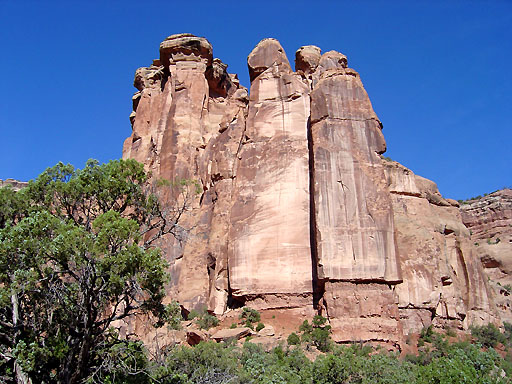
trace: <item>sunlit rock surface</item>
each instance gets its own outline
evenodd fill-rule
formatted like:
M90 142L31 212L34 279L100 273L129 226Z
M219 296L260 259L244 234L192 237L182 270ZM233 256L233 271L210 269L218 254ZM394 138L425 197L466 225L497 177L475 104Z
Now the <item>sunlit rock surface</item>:
M468 229L463 225L456 202L442 198L433 182L417 176L400 164L380 158L387 148L380 123L357 72L349 68L346 56L336 51L323 52L316 46L303 46L295 53L295 73L279 41L264 38L246 59L251 80L250 91L240 85L236 75L228 73L228 66L214 56L208 40L188 34L168 36L160 45L160 56L149 67L136 70L131 120L133 131L124 144L123 157L139 160L152 174L153 188L172 210L181 202L180 236L163 238L160 245L170 265L171 277L167 300L177 299L185 310L205 308L222 318L243 304L296 321L318 313L328 318L336 342L370 341L398 348L405 334L429 325L467 327L471 324L497 320L494 304Z

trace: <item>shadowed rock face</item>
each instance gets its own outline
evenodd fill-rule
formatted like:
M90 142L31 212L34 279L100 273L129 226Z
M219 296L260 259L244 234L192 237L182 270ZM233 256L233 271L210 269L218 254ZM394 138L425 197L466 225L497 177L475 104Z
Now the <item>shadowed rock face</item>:
M306 46L296 51L296 73L292 70L282 47L276 39L264 39L251 52L247 60L251 81L250 93L240 85L236 76L227 72L227 65L213 58L212 48L206 39L187 34L169 36L160 46L160 58L149 67L137 69L134 84L139 91L133 97L132 134L125 142L122 155L143 162L155 181L163 178L169 180L192 179L199 183L200 194L189 200L180 223L185 229L182 237L162 239L161 246L171 266L172 282L168 288L169 300L177 298L186 309L205 307L219 315L243 304L262 310L281 310L307 317L319 312L330 319L335 341L342 342L365 340L400 346L404 331L421 329L424 325L454 322L461 328L475 322L493 319L493 304L467 231L453 202L443 199L434 183L419 177L397 163L384 163L380 156L386 149L381 123L375 113L357 72L347 67L347 57L333 50L322 54L318 47ZM158 192L171 209L184 196L161 182Z

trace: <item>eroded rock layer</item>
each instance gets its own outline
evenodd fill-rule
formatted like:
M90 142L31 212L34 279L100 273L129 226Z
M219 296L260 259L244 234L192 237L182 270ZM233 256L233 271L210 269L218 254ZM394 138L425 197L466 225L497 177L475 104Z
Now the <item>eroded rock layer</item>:
M484 268L484 272L488 277L495 294L495 300L501 319L512 324L512 194L512 190L507 188L491 193L484 197L467 201L462 204L460 208L463 222L469 229L471 233L471 238L475 245L477 254Z
M397 243L404 283L395 286L398 295L401 321L405 332L418 332L424 327L432 324L441 327L447 325L465 330L470 324L484 324L498 321L490 291L470 238L469 231L462 222L456 201L443 198L439 193L435 184L431 181L416 175L408 169L394 161L385 161L386 176L392 200Z
M295 73L280 43L273 39L263 39L249 55L247 62L251 81L250 94L227 69L227 65L214 57L211 45L206 39L187 34L169 36L160 44L160 56L150 67L137 69L134 84L138 91L133 97L132 134L125 142L122 155L142 162L151 173L155 189L171 209L180 212L180 236L163 239L160 244L171 266L172 281L168 288L169 300L177 299L186 310L205 308L219 316L244 304L260 310L289 311L292 317L321 313L329 319L336 342L373 341L399 347L405 332L431 324L455 323L459 327L494 319L493 304L467 229L463 226L455 202L443 199L432 182L419 177L397 163L385 163L379 155L387 149L381 126L357 72L347 67L347 57L333 50L323 54L318 46L304 46L297 51Z

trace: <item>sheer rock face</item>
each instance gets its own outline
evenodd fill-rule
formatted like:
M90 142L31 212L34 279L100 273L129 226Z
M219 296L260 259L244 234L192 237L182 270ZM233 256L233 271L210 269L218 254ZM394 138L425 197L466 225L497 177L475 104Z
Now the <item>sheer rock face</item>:
M228 253L230 284L234 296L278 294L299 294L312 293L312 271L309 232L309 173L307 127L309 115L309 89L297 74L292 73L283 50L277 40L265 39L249 55L248 62L250 73L259 75L252 79L244 144L240 153L231 214L230 244Z
M465 329L472 324L480 324L497 321L491 294L480 264L476 258L475 250L470 239L469 231L462 222L456 202L443 199L437 190L435 183L416 175L412 171L393 161L385 161L385 166L393 207L397 243L403 277L403 283L396 286L402 324L405 332L418 332L422 328L431 324L438 326L448 325Z
M477 254L483 265L485 274L490 278L490 284L493 289L500 318L504 321L512 323L512 292L510 288L512 284L512 189L504 189L492 193L484 197L466 202L460 206L463 222L471 230L471 238L475 245Z
M333 50L322 54L318 47L304 46L296 52L296 72L292 71L284 50L276 39L263 39L249 55L247 62L251 80L250 95L221 61L213 58L211 45L204 38L184 34L169 36L160 46L160 58L149 67L137 69L134 84L139 91L133 97L132 134L125 142L122 156L143 162L155 180L197 180L200 194L190 199L167 182L155 187L170 209L185 201L187 209L179 221L184 230L178 238L165 238L160 244L171 266L172 281L168 289L168 300L177 299L186 310L205 308L219 315L244 304L260 310L287 311L294 316L310 317L317 312L327 316L333 328L333 338L339 342L366 340L399 347L405 330L417 330L431 322L455 321L460 327L492 317L492 306L479 264L475 262L471 242L453 201L443 199L434 183L419 177L396 163L384 163L379 155L387 149L380 124L357 72L347 67L347 57Z
M229 218L232 182L235 171L235 161L244 132L247 100L247 90L239 85L236 77L226 73L227 66L217 59L213 60L211 46L206 39L186 34L169 36L160 46L160 58L149 67L137 69L134 85L140 90L134 95L133 132L124 143L123 158L133 158L145 164L147 170L152 172L154 180L163 179L175 182L186 179L199 181L203 196L187 197L188 210L179 223L185 228L193 228L180 240L170 237L164 240L161 245L171 265L171 284L168 296L179 299L187 308L209 305L219 314L226 309L228 284L227 279L227 225ZM171 209L185 197L170 188L162 187L158 190Z
M400 277L395 246L393 216L390 198L379 153L384 152L386 144L381 131L381 125L358 76L352 71L345 71L346 61L329 51L321 57L317 71L321 73L311 93L311 124L314 188L315 219L319 277L328 280L400 282Z

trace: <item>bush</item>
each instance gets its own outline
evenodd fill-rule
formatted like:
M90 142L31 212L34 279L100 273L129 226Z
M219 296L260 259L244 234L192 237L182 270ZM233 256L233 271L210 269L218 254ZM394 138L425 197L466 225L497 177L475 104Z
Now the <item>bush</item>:
M327 319L317 314L313 319L311 324L306 320L299 326L299 330L302 334L301 337L301 341L305 343L311 344L315 346L321 351L325 352L329 350L331 345L330 335L331 325L325 325Z
M457 335L454 329L450 327L448 327L444 330L446 331L446 336L452 337L456 337Z
M248 307L244 307L240 316L240 319L245 319L245 322L254 323L260 322L261 318L260 313L256 310Z
M432 342L432 337L434 333L433 329L431 324L430 326L422 328L419 338L425 342L430 343Z
M219 324L219 320L214 316L206 312L205 312L199 316L196 321L198 326L202 329L208 330L209 329L218 325Z
M300 343L300 339L298 335L294 332L288 336L287 341L288 345L299 345Z
M493 324L490 323L484 326L470 326L471 335L476 339L478 343L485 347L495 347L499 343L505 344L506 340L505 336L501 334L498 328Z
M235 348L213 342L202 342L192 348L184 346L171 349L162 364L158 366L154 366L150 376L154 378L154 383L171 384L210 383L219 383L238 382L239 372L238 364L239 354Z
M503 335L509 345L512 343L512 324L508 323L509 322L505 322L503 323L504 327L504 333Z
M192 320L198 317L199 317L199 312L197 310L193 309L192 309L187 316L187 320Z
M264 327L265 329L265 325L263 323L259 322L256 327L256 330L257 332L261 331Z

